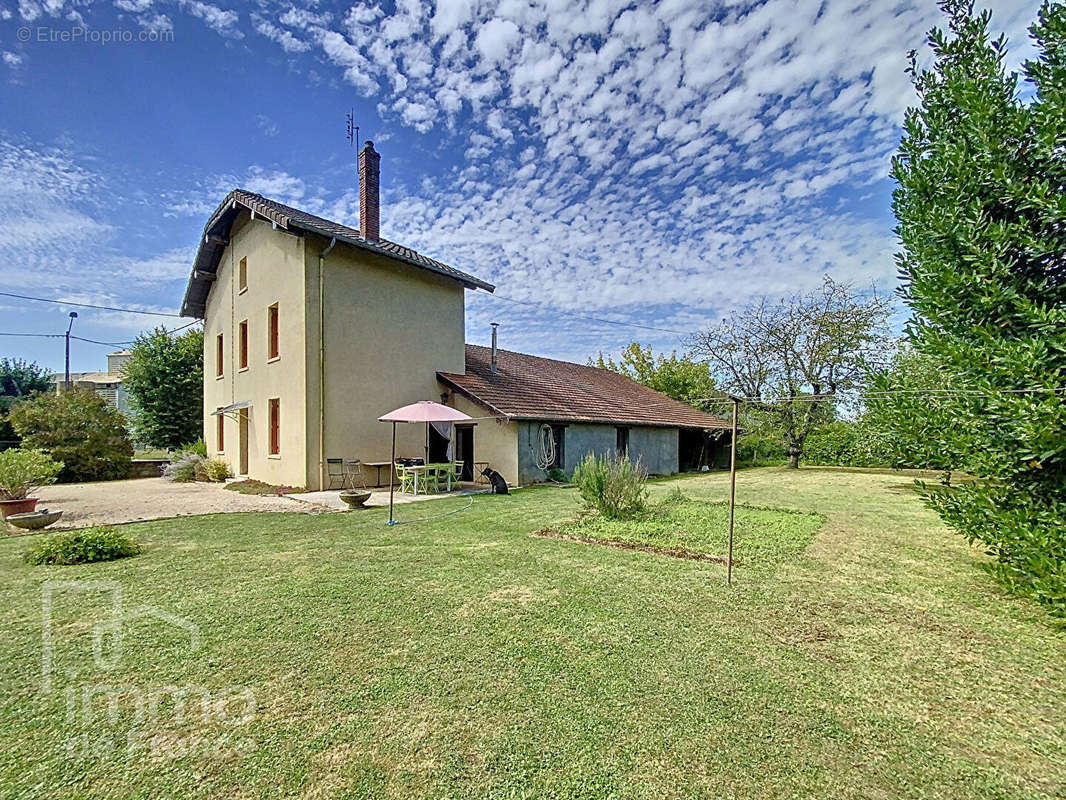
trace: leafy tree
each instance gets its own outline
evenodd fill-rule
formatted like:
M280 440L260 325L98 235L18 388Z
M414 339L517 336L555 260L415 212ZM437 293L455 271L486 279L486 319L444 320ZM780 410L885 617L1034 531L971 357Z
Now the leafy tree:
M73 389L60 394L42 394L18 404L10 413L11 422L27 449L42 450L64 465L59 480L70 482L120 479L129 477L133 448L128 434L124 415L102 397L87 389Z
M0 363L0 450L18 445L19 440L8 419L8 414L11 408L16 402L42 392L49 391L52 387L48 371L36 363L19 359L1 358Z
M706 365L685 357L679 357L673 351L668 358L662 354L655 356L650 347L643 347L637 342L633 342L622 351L617 363L611 357L605 358L601 352L595 361L589 360L590 365L622 374L648 387L681 401L706 410L712 406L708 398L723 397L722 393L715 388L715 382Z
M864 397L865 409L860 419L865 434L884 455L885 465L900 468L941 469L947 471L968 469L968 450L958 448L959 442L946 440L941 433L953 424L955 417L955 400L944 395L951 388L946 375L935 360L904 343L887 367L870 375L870 390Z
M989 38L989 13L974 14L970 2L949 0L943 4L949 31L935 30L929 35L935 61L929 70L912 69L919 105L906 113L905 134L892 169L895 180L894 207L903 251L898 255L904 295L913 313L907 332L914 348L956 393L937 398L931 415L908 400L896 404L897 431L920 419L930 440L982 479L959 487L929 488L927 497L943 519L972 541L982 542L997 560L991 570L1013 588L1034 596L1066 615L1066 401L1060 388L1066 385L1066 22L1063 4L1045 3L1032 30L1039 55L1024 66L1028 84L1020 91L1018 76L1004 70L1005 41Z
M693 335L689 341L694 353L705 357L720 386L732 393L749 399L746 405L781 434L791 468L798 467L806 439L815 427L832 419L834 397L858 386L870 363L876 363L884 356L888 343L886 324L890 305L885 298L863 294L826 276L821 286L813 291L777 301L764 300L732 313L719 324Z
M192 330L175 337L161 327L150 333L139 335L131 349L131 355L124 368L123 386L129 394L136 414L134 424L137 440L151 447L175 449L201 438L203 427L203 333L199 330Z

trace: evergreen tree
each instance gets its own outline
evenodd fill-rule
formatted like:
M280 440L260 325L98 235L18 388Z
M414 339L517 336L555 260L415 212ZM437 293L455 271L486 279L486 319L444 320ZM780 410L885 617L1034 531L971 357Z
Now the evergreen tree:
M938 400L938 413L926 415L913 403L901 403L895 424L902 430L920 421L930 426L927 435L949 454L957 454L980 480L956 487L929 489L929 501L945 520L971 540L983 543L997 560L991 570L1013 588L1033 595L1066 615L1066 402L1061 387L1066 386L1066 25L1063 4L1045 3L1032 30L1039 56L1025 66L1027 84L1021 92L1018 77L1004 69L1005 39L989 37L989 13L975 14L969 1L949 0L941 5L948 19L948 31L934 30L929 36L935 59L931 69L912 71L920 105L906 112L905 134L893 165L895 214L903 250L898 257L904 296L914 313L907 329L913 346L957 393Z
M196 441L203 436L203 333L199 330L192 330L175 337L161 327L149 333L139 336L131 349L131 356L123 370L123 386L130 395L136 414L134 425L137 441L151 447L176 449Z

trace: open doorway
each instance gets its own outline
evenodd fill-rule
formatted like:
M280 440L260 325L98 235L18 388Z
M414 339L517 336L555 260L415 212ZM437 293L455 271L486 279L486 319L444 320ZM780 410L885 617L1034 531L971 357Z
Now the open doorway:
M448 450L450 439L437 431L432 423L428 427L428 450L427 455L428 459L427 463L444 463L449 461Z
M473 468L474 454L474 427L469 425L455 427L455 460L463 462L461 481L473 482L474 478Z

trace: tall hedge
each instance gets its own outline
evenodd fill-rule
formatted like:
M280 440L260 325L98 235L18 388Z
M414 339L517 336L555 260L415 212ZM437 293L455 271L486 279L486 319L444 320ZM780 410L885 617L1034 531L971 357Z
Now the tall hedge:
M906 112L905 134L893 166L894 206L902 248L898 261L912 315L908 333L915 351L927 358L956 392L938 397L936 414L925 413L918 403L901 404L896 423L902 427L921 420L931 438L948 453L965 454L968 468L982 480L959 488L932 488L927 497L943 519L971 540L982 543L996 560L991 570L1011 588L1038 598L1058 614L1066 614L1066 402L1060 387L1066 386L1066 125L1066 12L1061 4L1044 4L1033 30L1038 56L1024 67L1026 86L1004 69L1005 41L989 37L989 13L974 14L970 3L952 0L943 4L949 31L934 30L929 36L935 59L931 68L913 74L920 105Z

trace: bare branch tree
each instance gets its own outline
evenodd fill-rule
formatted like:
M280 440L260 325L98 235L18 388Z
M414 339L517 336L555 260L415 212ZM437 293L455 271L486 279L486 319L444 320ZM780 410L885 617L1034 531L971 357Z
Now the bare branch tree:
M692 335L688 342L693 354L706 360L721 388L750 399L751 406L768 418L784 439L791 467L798 467L806 438L814 427L831 415L833 398L854 387L871 366L882 363L891 346L886 323L892 306L887 298L855 290L850 284L840 283L826 275L821 286L807 293L774 301L763 300L736 311L716 325Z

